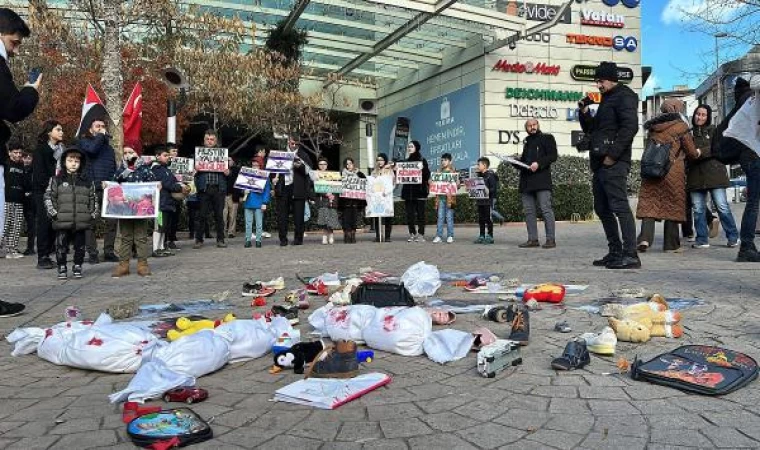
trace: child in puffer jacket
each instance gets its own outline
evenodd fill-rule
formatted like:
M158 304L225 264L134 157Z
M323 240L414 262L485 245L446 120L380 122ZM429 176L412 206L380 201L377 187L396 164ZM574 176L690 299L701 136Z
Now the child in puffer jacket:
M251 191L245 191L244 198L245 230L245 247L249 249L252 245L251 240L254 217L256 227L255 244L256 248L261 248L262 244L263 213L266 209L270 199L271 187L271 181L267 179L263 192L259 193ZM264 167L264 159L257 156L252 162L252 169L258 169Z

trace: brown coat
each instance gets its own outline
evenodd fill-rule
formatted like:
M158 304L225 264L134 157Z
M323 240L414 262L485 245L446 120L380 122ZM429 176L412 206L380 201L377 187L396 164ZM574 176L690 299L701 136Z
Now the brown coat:
M667 175L661 179L646 179L642 180L636 216L639 220L647 218L680 222L686 222L686 184L685 157L696 159L698 154L687 124L676 114L667 113L659 116L647 122L644 126L649 132L648 138L661 143L671 143L671 150L670 154L671 166Z

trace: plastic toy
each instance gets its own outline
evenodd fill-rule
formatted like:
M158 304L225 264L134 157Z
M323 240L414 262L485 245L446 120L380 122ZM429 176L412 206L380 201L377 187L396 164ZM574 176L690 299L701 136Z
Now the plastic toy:
M140 404L136 402L126 402L123 407L122 421L127 424L136 418L147 414L151 414L159 412L162 409L161 406L145 406L147 407L140 406Z
M251 306L254 307L261 307L266 306L266 302L265 298L261 297L257 297L254 301L253 299Z
M555 284L542 284L526 290L523 295L523 301L526 302L529 300L534 299L539 302L560 303L564 298L566 291L565 285Z
M166 392L163 396L164 401L169 402L185 402L190 404L208 399L208 393L205 389L190 387L179 387Z
M191 335L203 329L212 329L222 324L235 320L235 316L233 314L229 314L220 320L209 320L207 319L194 321L184 317L177 319L175 326L178 330L169 330L167 333L167 338L169 341L173 341L185 336Z
M374 358L374 351L370 350L363 350L357 352L357 361L360 363L371 363Z
M292 333L284 333L278 338L273 346L272 351L275 354L286 351L296 344L300 342L300 331L294 329Z

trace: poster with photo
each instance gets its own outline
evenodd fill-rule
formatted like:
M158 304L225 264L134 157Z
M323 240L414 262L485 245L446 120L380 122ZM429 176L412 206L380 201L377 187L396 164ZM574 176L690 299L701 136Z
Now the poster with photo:
M275 174L289 174L292 170L295 156L295 152L281 151L270 151L270 152L267 158L266 166L266 170Z
M156 218L159 210L159 197L161 185L159 182L137 183L126 183L106 182L106 186L104 189L101 216L105 218L126 219L141 219Z
M423 165L422 161L417 161L413 162L400 162L396 163L396 181L398 185L405 185L407 184L418 185L422 183L423 173Z
M370 218L381 217L393 217L394 213L393 191L394 189L393 180L393 176L389 175L381 176L369 176L366 180L366 201L367 203L365 216Z
M315 171L317 178L314 184L315 193L322 194L332 193L333 194L340 194L342 191L342 176L341 172L333 171Z
M268 171L250 168L248 167L242 167L234 184L234 188L251 191L259 193L263 192L270 174Z
M431 174L430 193L437 195L457 195L457 184L459 176L459 173L455 172L449 173L435 173Z
M228 148L216 148L196 147L194 165L196 172L223 172L229 169L228 156Z

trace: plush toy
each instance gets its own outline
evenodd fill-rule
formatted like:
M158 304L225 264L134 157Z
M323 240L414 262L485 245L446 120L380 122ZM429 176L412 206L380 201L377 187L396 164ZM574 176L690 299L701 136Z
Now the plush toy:
M613 316L621 320L630 316L634 316L651 312L669 311L669 306L664 298L658 294L654 294L647 302L643 302L630 305L614 304L607 304L603 306L601 314L603 316Z
M182 337L190 335L204 329L212 329L222 324L235 320L235 316L233 314L229 314L220 320L210 320L206 319L193 321L185 317L178 318L175 325L178 330L169 330L167 333L167 339L170 341L174 341Z
M614 330L619 341L638 343L642 342L646 342L651 338L650 329L646 326L638 322L629 319L623 320L619 320L612 317L608 319L610 327Z
M564 298L566 291L565 285L547 283L545 284L538 285L525 291L523 295L523 301L526 302L532 299L534 299L539 302L560 303Z
M628 311L621 311L614 316L619 320L623 320L628 319L638 321L648 320L653 324L666 324L670 325L679 323L681 320L681 314L677 311L668 310L662 311L656 311L649 309L631 313L626 312Z
M305 364L311 363L325 347L323 341L315 341L313 342L304 342L295 344L288 349L274 354L274 364L269 371L272 375L278 373L287 368L293 368L295 374L303 374Z

